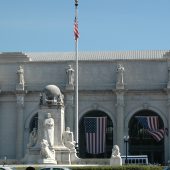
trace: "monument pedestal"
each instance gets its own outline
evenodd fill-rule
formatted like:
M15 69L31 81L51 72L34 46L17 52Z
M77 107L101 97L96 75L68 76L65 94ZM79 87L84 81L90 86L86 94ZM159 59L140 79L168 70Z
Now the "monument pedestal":
M122 161L121 157L111 157L110 161L110 165L113 166L122 166Z
M70 155L71 163L79 163L80 159L80 158L77 157L77 154L76 149L71 149L70 151Z
M70 152L69 149L63 146L55 148L55 156L58 163L59 164L71 164L70 156Z
M45 159L39 159L38 162L40 164L57 164L56 160L49 158Z

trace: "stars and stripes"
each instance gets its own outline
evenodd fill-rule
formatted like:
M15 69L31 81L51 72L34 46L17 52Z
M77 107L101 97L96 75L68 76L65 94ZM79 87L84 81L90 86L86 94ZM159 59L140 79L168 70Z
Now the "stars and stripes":
M86 147L87 153L94 154L98 154L103 153L105 152L106 130L106 125L107 117L85 117L84 120L85 131L86 139Z
M136 116L137 119L140 124L145 130L148 134L152 135L152 136L157 142L161 141L164 137L165 133L165 130L163 129L159 129L159 121L158 116Z
M75 17L74 26L74 35L76 41L79 37L78 23L77 19Z

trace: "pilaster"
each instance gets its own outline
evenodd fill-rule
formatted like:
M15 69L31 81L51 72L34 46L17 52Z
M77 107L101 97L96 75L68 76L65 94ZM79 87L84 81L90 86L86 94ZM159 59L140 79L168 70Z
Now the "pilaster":
M124 142L123 144L124 128L124 90L121 90L117 89L116 92L117 101L116 106L116 120L117 126L116 139L117 143L116 143L119 147L122 152L124 147L123 146Z
M74 122L75 118L73 117L75 117L74 112L75 108L74 110L74 91L72 90L69 90L65 91L65 123L66 127L70 127L71 131L74 131Z
M19 159L23 158L23 154L24 140L24 100L25 92L23 91L16 91L16 96L17 104L16 102L17 116L17 126L16 141L16 159L21 160Z

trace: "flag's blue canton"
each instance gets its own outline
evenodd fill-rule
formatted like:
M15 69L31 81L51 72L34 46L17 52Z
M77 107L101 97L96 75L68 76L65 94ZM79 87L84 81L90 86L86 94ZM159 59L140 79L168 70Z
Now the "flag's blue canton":
M147 117L137 117L137 118L139 122L144 128L149 129L148 122L147 121Z
M86 118L85 121L86 129L86 133L95 133L96 131L96 118Z

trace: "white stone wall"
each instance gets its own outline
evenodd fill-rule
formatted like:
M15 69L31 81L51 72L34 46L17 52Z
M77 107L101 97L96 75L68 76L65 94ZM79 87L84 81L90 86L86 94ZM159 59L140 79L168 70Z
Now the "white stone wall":
M159 114L163 120L165 125L168 126L167 118L168 119L167 97L166 88L168 80L168 68L167 61L163 59L157 60L139 60L134 60L89 61L79 61L79 119L88 111L97 109L103 111L109 115L113 122L113 124L116 124L116 103L117 105L115 87L116 89L116 72L117 64L122 64L125 70L124 75L125 90L124 91L124 112L125 120L130 120L131 116L137 111L145 107L155 111ZM26 148L28 137L28 127L31 117L35 114L39 107L39 94L46 85L51 84L57 85L65 96L65 108L66 126L70 127L71 131L75 131L74 122L74 95L73 91L69 92L65 89L67 77L66 76L66 69L70 63L75 70L73 61L45 62L30 62L32 61L21 62L16 60L11 63L9 62L0 62L0 86L1 90L0 97L0 138L4 140L0 140L0 157L6 156L12 159L15 159L16 155L15 143L16 139L17 116L16 109L16 97L15 92L17 81L16 76L17 66L22 65L24 70L25 86L25 93L23 110L24 116L24 139L23 148ZM166 159L170 158L170 153L166 154ZM127 127L128 122L122 126ZM114 139L114 144L116 144L116 139Z

